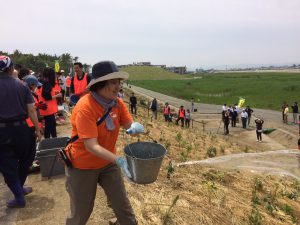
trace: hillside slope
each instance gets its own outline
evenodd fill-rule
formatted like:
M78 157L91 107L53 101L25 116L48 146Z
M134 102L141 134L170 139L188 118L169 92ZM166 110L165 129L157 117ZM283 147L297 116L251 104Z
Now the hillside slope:
M289 177L259 174L236 169L232 170L210 166L195 165L176 167L173 171L170 167L170 161L177 163L194 160L199 160L215 156L229 155L233 153L265 151L261 146L250 146L240 143L232 136L217 135L211 132L207 133L197 127L188 129L179 127L173 123L165 123L160 113L158 120L151 121L146 108L138 107L138 116L134 119L144 124L148 134L137 137L127 136L124 131L120 132L117 147L118 154L122 156L124 147L128 144L139 141L155 141L166 147L167 151L156 182L148 185L142 185L125 181L126 189L140 225L194 225L203 224L208 225L223 224L227 225L254 224L274 225L299 224L300 212L300 181ZM30 224L34 225L43 224L64 224L69 210L69 199L65 187L65 180L64 176L55 177L50 180L42 179L39 174L29 175L29 180L27 184L33 186L34 192L27 197L28 206L15 214L13 219L6 215L12 213L0 207L0 218L7 222L9 217L9 224L25 225ZM108 225L108 220L114 217L112 210L107 207L107 200L102 190L98 187L94 210L87 224L92 225ZM59 135L63 136L70 131L70 123L58 127ZM3 201L7 197L3 197L1 206L5 205Z
M120 69L130 74L129 80L156 80L175 79L180 79L190 77L189 75L180 75L166 70L161 68L150 66L130 66L128 67Z

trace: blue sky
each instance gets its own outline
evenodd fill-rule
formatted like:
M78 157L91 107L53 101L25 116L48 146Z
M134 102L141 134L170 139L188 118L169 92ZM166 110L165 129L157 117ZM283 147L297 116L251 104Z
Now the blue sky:
M105 59L113 60L118 64L126 64L142 61L149 61L153 64L165 64L169 66L186 66L191 69L196 68L207 68L222 65L232 66L242 64L248 65L255 64L265 64L300 63L300 0L294 0L162 0L111 0L107 1L99 0L80 1L76 0L25 0L11 0L5 2L5 10L1 10L2 21L0 50L11 52L16 49L26 53L35 54L39 53L60 54L67 52L74 56L78 56L80 62L92 64Z

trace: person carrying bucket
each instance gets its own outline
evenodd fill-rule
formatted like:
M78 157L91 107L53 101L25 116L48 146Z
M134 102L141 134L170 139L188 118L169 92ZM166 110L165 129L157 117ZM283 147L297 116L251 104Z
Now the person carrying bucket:
M92 79L87 87L89 91L86 95L82 97L73 110L71 119L72 127L72 137L78 135L79 139L69 144L66 148L66 153L71 160L72 166L66 167L66 189L70 198L70 213L66 221L66 225L81 225L86 224L93 209L97 186L99 184L104 190L117 218L119 224L137 224L133 210L127 196L121 172L122 171L126 177L131 178L126 159L116 155L116 150L115 145L118 137L120 126L126 129L128 134L136 134L144 132L144 128L141 124L134 122L132 117L123 101L117 97L121 86L121 80L128 79L129 75L124 72L119 72L115 63L110 61L103 61L96 64L92 67ZM98 123L99 119L103 122Z

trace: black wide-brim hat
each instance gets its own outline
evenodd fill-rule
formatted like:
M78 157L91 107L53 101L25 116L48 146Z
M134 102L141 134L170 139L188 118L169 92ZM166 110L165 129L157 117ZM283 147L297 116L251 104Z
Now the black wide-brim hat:
M88 85L87 88L88 89L93 85L99 82L107 80L118 79L123 79L125 80L129 78L129 74L125 72L120 72L117 67L117 66L114 62L110 61L101 61L103 62L96 63L92 68L92 79Z

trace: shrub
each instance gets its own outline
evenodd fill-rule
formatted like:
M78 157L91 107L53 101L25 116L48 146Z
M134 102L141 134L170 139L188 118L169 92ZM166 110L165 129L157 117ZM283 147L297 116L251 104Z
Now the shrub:
M147 106L147 104L145 100L144 99L140 99L140 104L143 106Z
M211 158L216 156L217 152L217 149L214 147L210 146L207 150L207 156Z

